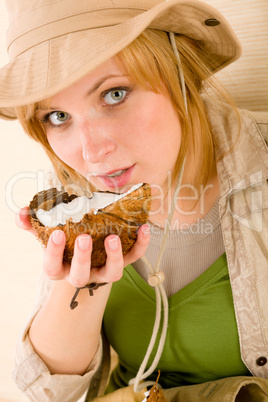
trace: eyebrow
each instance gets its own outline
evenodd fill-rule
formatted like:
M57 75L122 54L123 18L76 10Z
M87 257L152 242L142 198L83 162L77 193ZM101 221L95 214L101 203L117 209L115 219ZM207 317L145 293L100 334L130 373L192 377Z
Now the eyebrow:
M103 84L110 79L113 78L127 77L126 75L110 74L101 78L91 87L87 93L87 96L90 96L100 88L102 84ZM54 107L50 105L51 106L45 107L47 106L40 106L36 111L36 112L40 111L51 110L58 110L58 108Z
M125 75L111 74L106 76L105 76L101 78L94 84L88 92L88 96L92 95L95 91L99 89L100 86L108 80L112 78L115 78L126 77Z

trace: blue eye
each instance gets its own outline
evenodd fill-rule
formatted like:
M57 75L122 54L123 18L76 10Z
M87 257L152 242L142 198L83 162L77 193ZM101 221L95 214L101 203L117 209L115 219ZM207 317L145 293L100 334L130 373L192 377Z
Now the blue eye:
M53 111L55 112L50 113L48 117L49 122L53 125L60 125L66 122L69 118L69 114L65 112L59 111Z
M121 89L117 88L119 89L114 89L109 91L104 97L105 103L109 105L113 105L117 103L120 103L125 97L127 93L127 91L123 89Z

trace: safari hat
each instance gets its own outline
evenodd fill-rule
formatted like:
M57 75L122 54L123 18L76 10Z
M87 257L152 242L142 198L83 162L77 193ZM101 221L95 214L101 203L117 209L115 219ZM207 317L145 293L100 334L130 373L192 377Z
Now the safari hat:
M14 107L28 104L45 99L64 89L78 80L126 47L148 27L184 35L202 42L204 50L209 59L213 60L213 69L216 71L226 66L238 58L241 53L241 45L229 24L219 12L210 6L197 0L172 0L168 1L158 0L6 0L10 23L7 33L7 48L10 60L8 64L0 69L0 117L13 120L16 116Z

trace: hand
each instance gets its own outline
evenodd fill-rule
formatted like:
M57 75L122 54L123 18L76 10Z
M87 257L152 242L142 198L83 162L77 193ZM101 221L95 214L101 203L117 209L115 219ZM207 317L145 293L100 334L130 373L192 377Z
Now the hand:
M96 269L91 269L90 265L92 248L92 238L86 234L81 234L76 238L73 258L71 264L63 264L62 261L66 240L65 233L60 230L55 230L51 235L44 253L44 260L43 267L46 274L51 280L66 280L75 287L82 287L91 282L106 282L111 283L119 280L122 276L124 267L140 258L144 255L149 243L150 238L148 225L143 225L139 228L137 241L131 250L123 256L120 239L117 235L108 235L105 240L105 248L107 256L106 264L101 268ZM17 216L16 222L19 227L35 235L36 237L36 232L32 227L29 218L29 207L24 207Z

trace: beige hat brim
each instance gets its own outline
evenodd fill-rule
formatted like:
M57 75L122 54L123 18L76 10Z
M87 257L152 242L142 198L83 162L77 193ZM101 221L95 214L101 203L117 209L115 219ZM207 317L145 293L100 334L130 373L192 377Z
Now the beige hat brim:
M204 50L213 62L214 69L217 64L217 71L234 61L241 55L241 45L229 24L221 14L213 8L206 4L195 0L172 0L161 3L147 11L116 25L91 29L85 29L57 36L29 48L17 56L7 65L0 69L0 117L8 119L16 118L14 107L33 103L50 97L72 84L100 65L107 60L115 55L128 45L148 27L185 35L203 43ZM216 26L207 26L204 22L211 19L219 20L220 24Z

